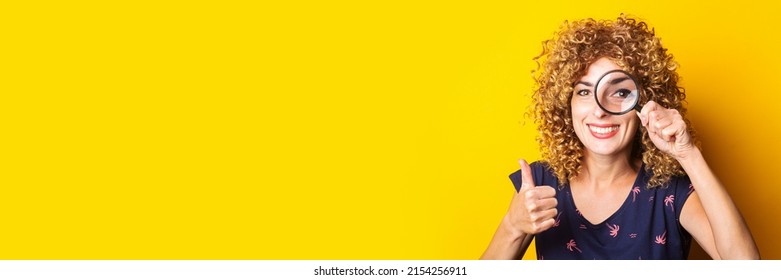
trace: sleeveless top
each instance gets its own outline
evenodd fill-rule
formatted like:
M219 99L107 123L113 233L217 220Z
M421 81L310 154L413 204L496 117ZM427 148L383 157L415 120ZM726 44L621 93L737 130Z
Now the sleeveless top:
M692 237L681 225L679 221L680 212L686 200L694 190L688 176L672 177L665 186L648 189L647 185L651 175L644 170L645 164L641 167L633 186L626 199L617 211L604 221L598 224L593 224L580 215L572 197L570 187L559 182L547 164L542 162L535 162L530 165L535 186L548 185L556 190L557 207L558 213L553 227L535 236L537 260L568 259L687 259ZM509 175L518 192L522 183L521 169Z

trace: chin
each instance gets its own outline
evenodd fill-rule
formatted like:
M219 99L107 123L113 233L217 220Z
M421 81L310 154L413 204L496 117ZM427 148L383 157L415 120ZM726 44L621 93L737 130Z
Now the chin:
M591 145L584 145L586 150L590 153L598 155L608 156L621 154L626 148L617 144L601 143L595 146L593 142Z
M587 147L588 152L592 154L606 156L617 154L618 150L614 149L590 148Z

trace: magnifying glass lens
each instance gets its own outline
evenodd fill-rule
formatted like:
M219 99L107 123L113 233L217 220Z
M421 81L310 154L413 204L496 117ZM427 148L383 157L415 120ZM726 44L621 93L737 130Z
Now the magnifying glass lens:
M635 108L639 98L638 86L633 78L623 72L611 72L601 78L598 82L595 90L597 101L602 109L612 114L623 114L628 112Z

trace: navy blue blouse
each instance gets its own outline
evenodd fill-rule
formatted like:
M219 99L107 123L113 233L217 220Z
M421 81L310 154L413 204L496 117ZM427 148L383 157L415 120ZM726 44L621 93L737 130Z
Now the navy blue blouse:
M687 259L692 237L681 225L679 221L680 213L685 201L694 190L688 176L672 177L668 183L667 187L647 188L648 181L651 177L642 166L632 189L622 206L611 216L599 224L592 224L580 214L573 200L569 186L561 184L547 164L542 162L533 162L531 166L533 180L537 186L546 185L556 188L556 194L558 215L553 227L534 236L538 260L568 259ZM509 176L518 192L522 181L520 169Z

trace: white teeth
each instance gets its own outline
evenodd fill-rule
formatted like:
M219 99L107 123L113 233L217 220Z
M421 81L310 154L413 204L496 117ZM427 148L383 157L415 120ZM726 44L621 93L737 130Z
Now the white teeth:
M590 130L596 133L602 134L606 134L614 131L618 129L618 126L604 127L589 126Z

